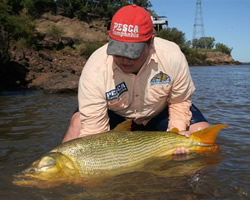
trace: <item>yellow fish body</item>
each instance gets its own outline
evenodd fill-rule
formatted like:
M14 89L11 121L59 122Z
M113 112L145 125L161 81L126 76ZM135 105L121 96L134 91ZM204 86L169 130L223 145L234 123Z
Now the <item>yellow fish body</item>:
M13 183L17 185L42 187L41 182L46 183L47 187L54 186L64 182L68 182L93 178L108 177L131 171L133 171L142 167L149 162L160 157L172 155L176 148L183 147L191 152L216 151L220 148L215 143L215 141L219 131L228 125L219 124L219 125L212 126L192 134L190 138L187 138L174 132L151 132L141 131L112 131L80 138L62 144L49 152L40 159L32 163L31 166L26 169L19 174L15 176Z

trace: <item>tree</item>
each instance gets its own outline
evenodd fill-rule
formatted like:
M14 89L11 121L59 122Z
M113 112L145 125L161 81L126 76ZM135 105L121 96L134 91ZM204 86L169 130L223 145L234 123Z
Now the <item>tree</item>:
M184 33L180 31L176 28L166 28L168 29L163 29L158 33L159 37L172 41L178 44L180 47L185 46L186 41L185 38L185 33Z
M146 0L133 0L135 1L127 0L106 0L108 1L100 0L59 0L56 2L61 4L59 5L72 6L74 12L77 17L82 20L87 20L91 19L92 16L106 17L110 19L111 19L115 12L120 8L127 5L134 4L138 5L146 9L148 9L153 6L152 5L150 1Z
M192 42L192 44L193 48L208 49L213 49L214 47L215 38L211 37L202 37L199 39L194 39Z
M231 55L232 48L230 48L227 46L221 43L217 43L216 46L216 51L219 51L225 53L229 55Z
M54 10L55 6L55 4L54 0L22 0L24 8L26 8L30 14L34 17L38 17L45 12L49 11Z
M0 4L0 21L1 25L5 28L3 29L8 32L9 38L11 40L17 41L18 40L22 40L27 44L31 44L35 42L36 38L35 30L35 26L30 17L28 16L23 12L17 15L15 9L13 10L12 6L10 5L8 0L3 0Z

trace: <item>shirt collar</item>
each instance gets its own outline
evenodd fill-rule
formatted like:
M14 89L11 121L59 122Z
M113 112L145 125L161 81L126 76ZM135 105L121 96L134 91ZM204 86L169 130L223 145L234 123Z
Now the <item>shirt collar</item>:
M150 50L150 53L151 57L149 61L154 60L157 64L158 62L158 61L156 53L155 46L153 45Z

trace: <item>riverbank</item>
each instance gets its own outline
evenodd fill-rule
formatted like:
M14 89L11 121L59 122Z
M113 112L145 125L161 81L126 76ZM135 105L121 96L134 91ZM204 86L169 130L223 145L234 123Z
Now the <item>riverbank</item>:
M57 93L64 92L76 92L77 90L79 77L87 59L86 55L88 51L92 51L87 48L90 43L94 44L98 43L102 44L108 41L107 35L108 23L106 20L95 19L88 23L79 20L75 18L70 18L59 15L53 15L49 13L45 13L36 22L36 28L39 35L40 35L39 48L35 50L30 48L26 48L19 44L9 44L8 39L8 35L1 27L0 44L1 42L0 75L0 90L9 90L23 88L28 88L41 89L47 92ZM232 57L224 53L211 51L207 52L201 52L206 58L205 60L197 59L188 62L191 66L213 65L231 65L240 64L239 62L235 62Z

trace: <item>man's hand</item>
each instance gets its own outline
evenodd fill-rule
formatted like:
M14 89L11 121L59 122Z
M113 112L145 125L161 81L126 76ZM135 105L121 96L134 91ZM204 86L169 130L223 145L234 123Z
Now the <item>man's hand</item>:
M174 152L173 154L175 155L182 154L186 154L190 151L187 150L183 147L178 147Z
M186 150L184 147L180 147L178 148L177 148L173 154L175 155L182 154L186 154L190 151ZM178 133L181 135L183 135L187 137L188 139L191 135L190 131L182 131Z
M180 131L178 134L186 136L188 139L191 135L190 131Z

